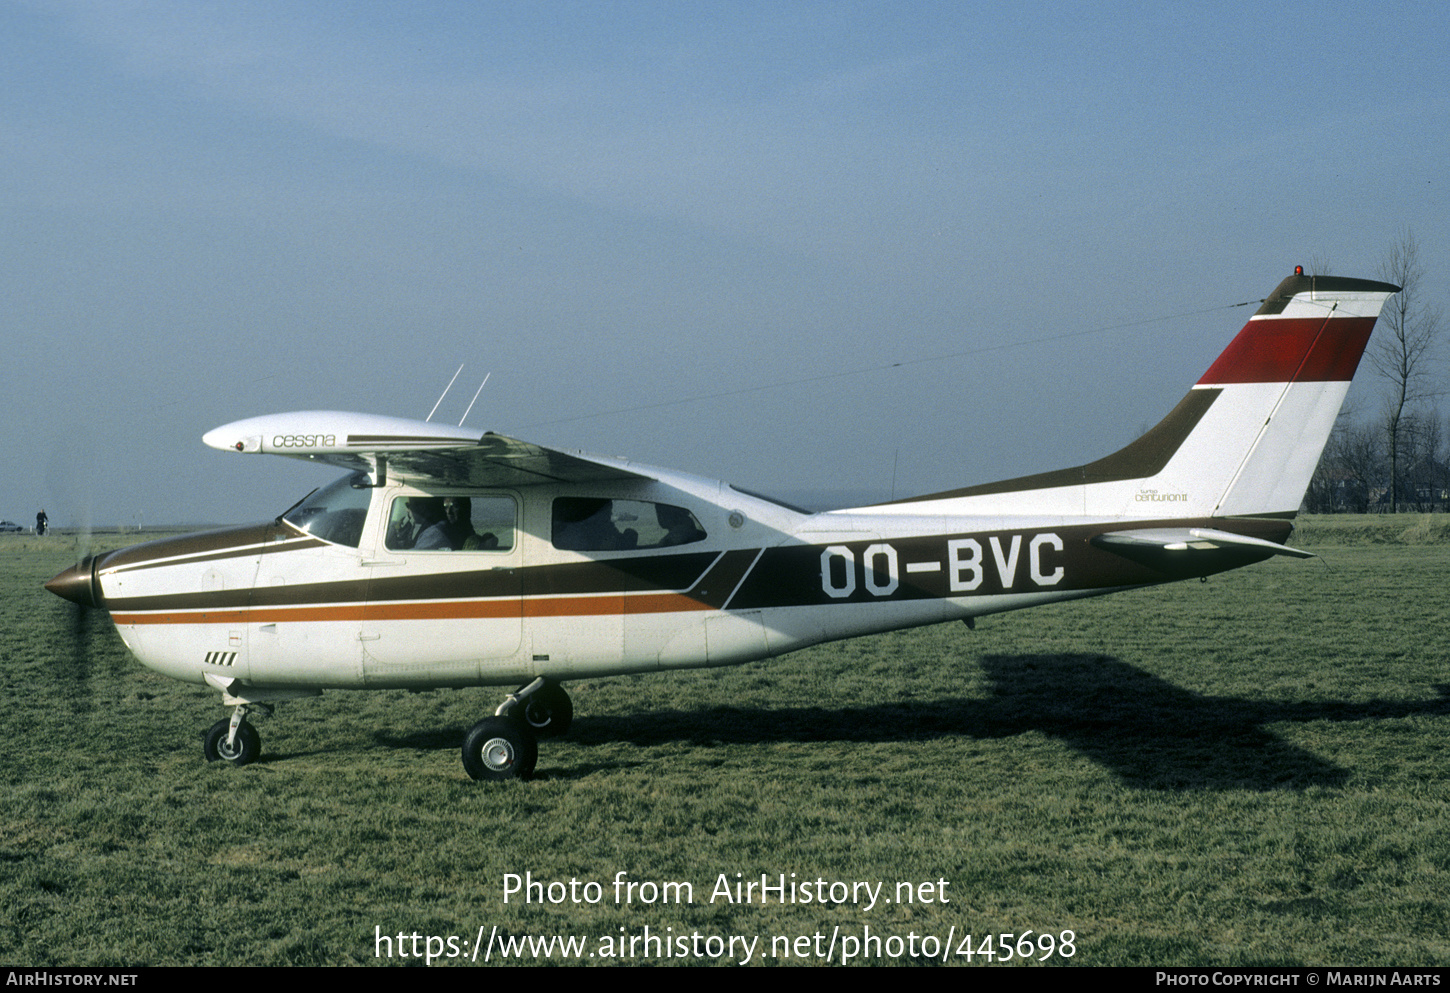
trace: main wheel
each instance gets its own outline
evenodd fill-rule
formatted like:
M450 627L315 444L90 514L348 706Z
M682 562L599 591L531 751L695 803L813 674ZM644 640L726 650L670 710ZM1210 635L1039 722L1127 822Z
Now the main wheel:
M571 699L562 686L553 682L548 682L524 701L521 716L523 721L539 739L562 736L572 723L573 712Z
M462 748L462 762L467 773L473 780L494 781L531 778L537 761L537 743L534 733L524 722L512 717L489 717L475 724L466 734Z
M213 725L207 732L204 738L204 755L208 762L223 760L238 766L243 766L256 760L260 753L260 739L256 730L248 723L244 722L239 725L235 741L229 745L230 719L224 719Z

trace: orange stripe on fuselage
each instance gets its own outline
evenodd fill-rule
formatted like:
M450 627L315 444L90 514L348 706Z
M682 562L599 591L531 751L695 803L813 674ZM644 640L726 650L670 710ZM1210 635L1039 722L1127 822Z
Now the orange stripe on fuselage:
M713 608L685 594L652 594L492 600L354 604L331 606L284 607L263 607L247 610L177 612L113 613L112 618L117 625L185 624L229 624L307 622L361 622L365 621L534 618L705 611Z

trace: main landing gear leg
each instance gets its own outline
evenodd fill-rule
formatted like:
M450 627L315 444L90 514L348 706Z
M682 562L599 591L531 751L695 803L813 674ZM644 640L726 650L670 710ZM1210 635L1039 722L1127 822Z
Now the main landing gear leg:
M263 704L237 704L230 719L220 720L209 729L204 736L204 755L208 762L220 760L227 761L237 766L243 766L256 760L260 753L260 739L258 733L246 719L249 714L254 712L261 716L271 715L273 707Z
M540 677L508 696L493 716L478 722L466 734L462 749L462 762L469 776L476 780L495 781L530 778L536 766L538 738L554 737L564 733L572 722L572 703L568 695L557 682Z
M527 687L511 695L496 713L502 715L507 707L509 713L516 713L534 732L538 738L559 737L566 733L572 723L573 711L570 697L560 684L541 678L528 685L540 684L532 691Z

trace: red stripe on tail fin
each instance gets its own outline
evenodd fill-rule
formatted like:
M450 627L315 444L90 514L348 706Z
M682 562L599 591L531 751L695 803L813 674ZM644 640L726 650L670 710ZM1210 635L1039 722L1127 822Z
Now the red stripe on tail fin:
M1372 317L1320 318L1271 318L1250 320L1199 381L1197 385L1221 385L1245 383L1351 381L1356 370L1376 320Z

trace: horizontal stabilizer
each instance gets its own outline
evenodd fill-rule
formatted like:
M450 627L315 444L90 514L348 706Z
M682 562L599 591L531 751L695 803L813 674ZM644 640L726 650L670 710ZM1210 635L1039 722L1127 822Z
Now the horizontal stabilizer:
M1258 550L1274 555L1285 555L1300 558L1312 558L1315 554L1266 540L1210 528L1154 528L1103 533L1092 539L1092 544L1111 550L1128 552L1134 550L1160 549L1169 552L1200 551L1223 549Z

